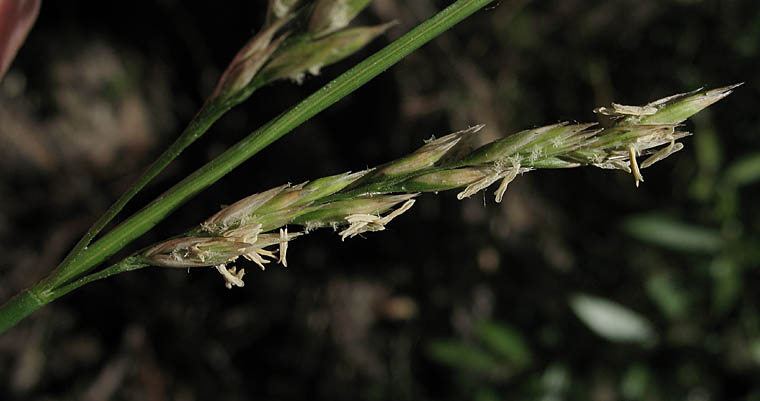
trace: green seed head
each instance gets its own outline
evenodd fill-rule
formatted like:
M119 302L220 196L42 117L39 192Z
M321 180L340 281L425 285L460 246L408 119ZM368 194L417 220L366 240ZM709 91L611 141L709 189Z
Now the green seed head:
M375 169L368 169L353 173L345 173L321 178L308 183L304 188L305 192L301 199L294 203L294 206L306 206L318 199L326 197L339 191L354 183Z
M360 214L367 215L377 215L386 211L394 206L417 196L419 194L415 193L414 194L396 195L369 195L346 200L332 202L307 208L304 213L294 219L292 223L304 226L308 229L313 228L343 224L348 216Z
M463 187L473 183L493 173L493 168L489 167L469 167L465 168L461 168L441 171L424 174L410 179L401 184L405 190L415 192L436 192Z
M251 244L231 240L224 238L202 238L184 237L163 242L151 248L143 254L143 258L149 263L157 266L170 267L191 267L217 265L225 263L236 258L247 251Z
M347 26L371 1L372 0L318 0L315 5L309 22L308 31L315 36L323 36L337 31Z
M210 98L214 101L231 103L231 107L246 99L254 89L253 84L254 78L273 53L278 49L286 37L287 33L281 35L275 39L275 35L290 18L280 20L270 25L253 37L236 55L223 74Z
M276 196L289 187L289 183L266 191L249 196L224 208L200 225L208 232L215 233L224 231L229 229L251 224L252 217L256 213L257 209L271 200Z
M468 142L482 125L429 141L412 154L374 169L331 176L293 186L287 184L245 198L223 209L184 237L162 242L140 255L144 261L158 266L183 267L215 265L229 286L242 286L243 271L225 265L241 256L261 266L275 260L284 265L288 242L302 233L288 233L286 224L303 225L307 230L327 226L333 227L343 239L374 231L382 231L390 221L411 208L419 192L434 192L460 188L457 199L465 199L497 183L494 200L501 202L508 187L519 175L541 168L565 168L589 165L606 169L619 169L631 174L637 186L644 181L643 170L681 150L684 145L675 141L692 134L679 130L681 121L726 96L738 85L707 91L700 91L672 96L641 106L626 106L614 103L608 108L598 108L596 112L612 116L615 120L611 127L594 129L594 124L574 124L562 123L526 130L472 150ZM321 42L335 39L350 31L342 31L317 40ZM305 52L305 59L312 60L321 53ZM285 53L298 47L292 44ZM264 248L278 246L278 250Z
M611 108L601 107L593 111L616 118L623 118L615 124L619 126L646 125L679 124L698 112L729 95L736 88L744 83L741 83L711 90L698 89L691 92L673 95L649 103L643 106L625 106L613 103Z
M580 124L570 125L566 122L522 131L478 148L460 162L461 165L472 166L483 165L512 160L518 160L524 165L529 165L541 159L561 153L578 146L592 133L585 130L595 124Z
M282 46L280 50L273 55L271 61L263 67L256 81L262 85L280 79L291 79L297 81L301 81L307 72L317 75L322 67L335 63L352 54L383 33L395 23L389 23L377 26L353 28L345 30L314 40L306 36L293 39L289 44Z
M448 154L464 138L480 131L485 126L481 124L462 131L450 134L440 138L431 140L416 151L409 155L383 166L378 168L377 176L395 176L402 175L432 167Z
M294 11L299 4L301 0L269 0L269 6L268 15L275 19L282 19L284 18Z
M646 116L641 119L640 124L675 124L683 122L688 118L716 102L731 94L734 89L744 83L740 83L724 87L706 91L705 90L673 96L656 101L649 104L658 108L658 112L650 116Z

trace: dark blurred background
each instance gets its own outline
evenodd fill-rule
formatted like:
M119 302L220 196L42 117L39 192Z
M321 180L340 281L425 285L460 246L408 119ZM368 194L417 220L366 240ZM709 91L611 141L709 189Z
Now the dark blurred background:
M637 190L630 175L591 168L534 172L517 178L499 206L489 193L458 202L454 193L428 194L386 230L343 242L330 230L320 230L291 243L288 269L273 265L263 273L248 263L245 289L227 290L213 269L179 270L150 268L96 282L49 305L0 337L0 398L7 400L305 400L760 400L760 213L757 208L760 173L759 81L760 5L755 1L684 0L538 1L503 0L476 14L239 167L128 248L127 252L181 232L237 199L279 185L376 165L415 150L426 139L485 122L484 142L530 127L562 121L594 121L593 108L611 103L640 104L680 92L747 81L737 92L685 123L695 136L685 139L686 149L644 172L646 182ZM177 0L106 2L44 1L37 23L0 87L0 295L3 302L50 271L96 218L177 135L194 114L235 52L264 21L265 1L185 2ZM217 123L130 206L120 220L220 152L360 60L451 3L437 0L375 0L356 22L370 24L397 19L401 24L357 55L298 85L285 81L259 91Z

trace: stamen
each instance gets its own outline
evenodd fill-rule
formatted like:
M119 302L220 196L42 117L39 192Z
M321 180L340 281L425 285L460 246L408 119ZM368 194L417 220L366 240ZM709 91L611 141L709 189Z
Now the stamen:
M627 173L631 173L631 169L630 166L623 161L617 160L613 160L609 163L615 168L626 172Z
M670 144L666 147L658 151L648 158L641 164L641 169L646 168L652 165L657 162L662 160L679 151L683 148L683 144L679 143L675 143L675 140L672 136L670 139Z
M501 183L498 188L495 192L495 199L496 203L501 203L503 196L507 189L509 183L511 183L516 177L519 172L520 166L520 162L513 161L513 165L508 175L504 177Z
M265 268L264 264L271 262L270 261L263 258L260 253L262 253L263 250L260 249L243 255L246 259L255 263L260 267L263 272Z
M278 263L282 264L285 267L287 267L287 262L286 257L288 245L288 240L289 242L287 227L280 229L279 257Z
M631 167L635 182L636 187L638 187L640 182L644 181L643 177L640 172L638 164L636 158L637 154L636 150L633 145L629 145L628 148Z
M413 199L409 199L400 207L384 217L379 220L377 224L385 225L395 218L399 216L411 208L416 201Z
M457 194L457 199L460 200L467 198L480 191L488 187L500 179L501 179L507 175L507 171L500 171L489 175L467 186L464 190Z
M383 217L366 214L356 214L347 216L346 220L350 225L349 227L339 233L343 242L347 238L351 238L364 232L377 231L381 231L385 230L385 225L395 218L411 208L415 201L412 199L408 199L402 206Z
M227 269L224 263L219 265L215 266L217 270L223 277L225 281L225 285L229 290L234 286L240 287L244 287L243 277L245 274L245 269L236 270L236 267L233 266Z
M227 238L233 238L237 241L252 244L256 243L258 236L261 231L262 225L260 224L248 224L235 229L224 232L223 236Z

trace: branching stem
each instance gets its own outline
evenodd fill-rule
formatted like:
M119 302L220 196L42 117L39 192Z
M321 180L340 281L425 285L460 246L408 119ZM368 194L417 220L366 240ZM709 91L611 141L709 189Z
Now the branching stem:
M175 157L178 152L203 133L218 116L213 111L207 116L197 117L197 125L191 124L187 138L190 142L177 144L175 149L170 148L145 174L91 229L63 262L51 274L0 307L0 334L36 310L62 295L92 281L131 269L108 268L100 272L81 278L85 274L154 226L185 202L261 150L312 117L360 87L418 48L486 5L493 0L459 0L329 83L297 105L252 133L222 154L187 177L91 245L87 245L123 206L136 193Z

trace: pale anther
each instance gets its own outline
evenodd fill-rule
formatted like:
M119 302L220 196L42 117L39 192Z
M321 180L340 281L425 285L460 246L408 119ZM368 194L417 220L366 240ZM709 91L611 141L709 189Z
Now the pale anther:
M238 272L234 266L233 266L228 269L224 264L220 264L215 267L225 280L225 285L229 290L234 286L240 287L244 287L243 277L245 274L245 270L241 268Z
M279 257L278 263L282 264L285 267L287 267L287 263L286 256L288 245L288 241L289 241L287 228L280 228Z
M515 179L519 172L520 168L520 163L516 161L513 161L513 165L508 174L503 178L501 183L498 188L495 192L495 203L501 203L503 196L506 191L509 184Z
M638 164L636 159L637 155L637 151L633 145L629 145L628 148L629 155L631 166L632 173L634 177L636 187L638 187L640 182L644 181L643 177L640 172Z
M666 147L658 151L648 158L641 164L641 169L646 168L652 165L657 162L662 160L668 157L674 153L679 151L683 148L683 144L674 142L676 141L672 136L670 139L670 144Z

